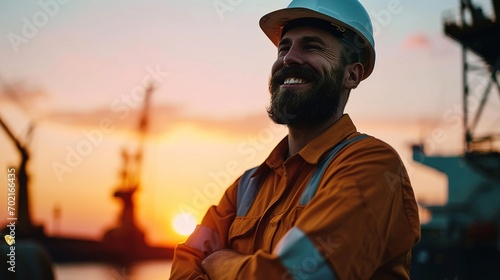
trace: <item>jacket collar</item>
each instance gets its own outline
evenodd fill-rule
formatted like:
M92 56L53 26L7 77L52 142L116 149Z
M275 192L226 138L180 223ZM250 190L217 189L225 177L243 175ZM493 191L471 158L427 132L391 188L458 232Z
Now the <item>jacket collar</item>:
M350 117L345 113L341 118L308 144L297 154L310 164L317 164L323 155L352 134L358 132ZM267 165L270 169L275 169L281 166L286 159L288 152L288 136L286 136L273 150L268 157L263 165ZM256 173L260 173L258 171L264 167L262 165Z

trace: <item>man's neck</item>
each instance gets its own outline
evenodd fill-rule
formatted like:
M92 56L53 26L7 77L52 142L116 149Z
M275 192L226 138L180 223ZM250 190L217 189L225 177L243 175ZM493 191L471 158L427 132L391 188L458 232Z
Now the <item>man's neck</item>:
M341 118L343 114L336 114L330 118L320 123L314 125L294 126L289 126L288 141L289 150L288 157L295 155L297 153L316 137L326 130L337 121Z

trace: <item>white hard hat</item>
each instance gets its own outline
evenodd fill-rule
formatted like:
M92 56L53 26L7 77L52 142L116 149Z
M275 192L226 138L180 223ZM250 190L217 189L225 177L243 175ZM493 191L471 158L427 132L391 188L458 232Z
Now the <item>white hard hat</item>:
M372 72L375 64L375 54L372 23L366 9L360 4L358 0L293 0L287 8L278 10L267 14L261 18L259 23L261 28L274 44L277 46L281 38L283 27L289 22L293 20L305 18L314 18L324 20L342 29L343 28L350 30L360 37L366 53L366 58L364 62L364 74L363 79L367 78Z

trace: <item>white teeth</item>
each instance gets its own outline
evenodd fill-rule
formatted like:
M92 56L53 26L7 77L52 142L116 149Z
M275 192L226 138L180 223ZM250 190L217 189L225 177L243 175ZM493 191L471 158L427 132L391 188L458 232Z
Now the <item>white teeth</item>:
M302 84L306 83L305 80L304 80L300 78L296 78L290 77L292 78L285 78L284 83L285 85L296 84Z

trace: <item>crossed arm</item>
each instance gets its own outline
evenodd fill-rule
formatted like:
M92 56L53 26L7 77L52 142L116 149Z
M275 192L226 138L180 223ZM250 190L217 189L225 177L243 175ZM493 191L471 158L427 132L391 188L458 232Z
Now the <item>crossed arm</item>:
M227 267L234 267L234 265L242 262L246 257L232 250L228 249L224 249L215 252L211 254L202 261L201 264L203 270L209 279L215 280L216 275L220 275L224 273L224 270L227 270Z

